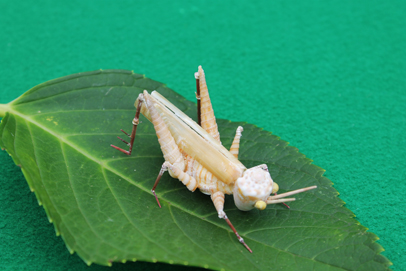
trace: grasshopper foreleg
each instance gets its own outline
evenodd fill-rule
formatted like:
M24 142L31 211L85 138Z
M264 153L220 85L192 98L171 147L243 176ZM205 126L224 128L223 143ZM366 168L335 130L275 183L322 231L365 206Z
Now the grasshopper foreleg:
M130 137L130 142L128 142L123 139L119 137L117 138L119 139L129 146L129 150L127 151L114 145L112 145L110 146L128 155L131 155L132 150L136 133L137 127L139 123L139 117L143 100L143 96L144 95L140 94L138 100L139 98L139 102L137 107L135 116L132 122L133 126L131 134L129 134L122 129L121 130L123 133Z
M218 213L219 218L221 218L225 220L231 229L237 237L240 243L242 243L251 254L252 252L252 251L245 242L243 238L240 236L231 222L224 211L224 193L220 191L217 191L211 195L211 198L216 209Z

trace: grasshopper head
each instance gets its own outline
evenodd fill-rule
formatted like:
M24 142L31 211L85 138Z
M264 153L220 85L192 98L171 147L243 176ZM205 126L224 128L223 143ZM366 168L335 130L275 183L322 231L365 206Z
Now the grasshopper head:
M278 187L276 183L274 183L268 171L258 167L254 167L249 169L245 171L242 177L238 178L235 184L233 191L234 200L237 208L241 210L246 211L256 208L262 210L266 208L266 204L267 200L271 193L277 192Z

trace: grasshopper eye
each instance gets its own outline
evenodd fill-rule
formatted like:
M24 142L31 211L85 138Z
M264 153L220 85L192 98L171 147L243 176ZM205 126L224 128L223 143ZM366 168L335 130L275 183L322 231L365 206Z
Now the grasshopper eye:
M258 210L263 210L267 207L267 203L261 200L259 202L258 200L255 204L255 208L260 209Z
M274 182L273 184L272 191L271 193L274 194L278 192L279 188L278 184Z

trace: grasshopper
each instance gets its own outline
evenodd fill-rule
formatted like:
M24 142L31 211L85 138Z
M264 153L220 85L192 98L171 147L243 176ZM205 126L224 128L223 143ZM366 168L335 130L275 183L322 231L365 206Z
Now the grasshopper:
M239 147L243 129L241 126L238 127L230 150L226 149L221 143L216 121L208 91L204 71L200 65L195 75L197 90L196 94L198 105L198 123L195 122L154 90L150 95L146 90L140 94L135 102L136 113L132 122L133 126L131 135L121 130L131 138L129 143L119 137L117 137L129 146L128 151L113 145L112 147L130 156L132 150L140 113L153 123L165 161L151 190L160 208L161 206L157 196L155 190L164 172L168 171L171 177L178 179L192 192L198 188L202 192L210 196L220 218L225 220L240 242L252 253L252 251L235 229L224 211L225 194L232 194L237 208L243 211L248 211L254 208L264 210L268 204L283 203L289 208L285 203L296 199L285 197L313 189L318 186L307 187L281 194L277 194L279 187L272 179L265 163L248 169L238 160Z

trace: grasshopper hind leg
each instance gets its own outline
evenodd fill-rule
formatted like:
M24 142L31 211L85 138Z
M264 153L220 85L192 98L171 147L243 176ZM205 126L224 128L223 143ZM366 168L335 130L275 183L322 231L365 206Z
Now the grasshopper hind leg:
M209 133L212 137L220 142L220 137L214 113L209 95L207 86L204 72L201 66L198 67L198 72L195 73L196 83L196 96L198 103L198 122L204 130Z
M139 124L139 117L143 100L142 98L142 94L140 94L138 98L139 102L137 107L135 116L132 122L133 126L131 134L129 134L122 129L121 130L124 134L130 137L130 142L125 141L125 140L120 137L117 138L129 146L129 150L127 151L121 148L114 145L112 145L110 146L128 155L132 155L131 154L133 147L135 137L138 124Z

